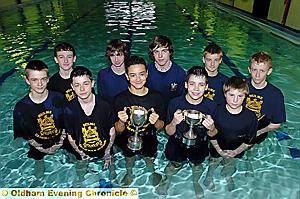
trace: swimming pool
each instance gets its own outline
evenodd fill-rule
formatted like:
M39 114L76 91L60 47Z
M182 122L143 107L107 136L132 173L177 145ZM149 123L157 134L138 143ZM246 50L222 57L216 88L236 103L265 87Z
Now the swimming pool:
M173 41L175 49L175 61L186 69L197 64L201 64L203 50L209 41L213 41L221 46L226 53L228 64L222 63L221 71L230 76L237 71L247 76L248 57L255 52L263 50L269 52L273 59L274 71L271 77L270 81L282 90L285 96L285 101L287 116L287 123L280 130L287 132L294 139L278 141L274 135L270 134L268 139L259 146L253 164L255 172L253 177L245 177L244 161L240 160L238 164L238 170L234 176L237 189L232 192L226 191L225 182L217 170L215 177L216 191L212 192L205 190L205 197L211 198L300 198L300 159L292 159L288 147L300 148L300 123L298 119L300 108L300 93L297 89L300 85L300 70L299 65L300 47L272 34L265 28L259 27L218 9L214 4L188 0L114 1L70 0L63 1L55 0L49 0L25 5L21 7L2 10L0 16L0 77L0 97L1 101L0 110L0 187L71 187L72 183L76 177L75 165L66 163L61 152L53 156L46 157L46 171L44 180L38 183L34 180L33 171L33 161L26 157L27 148L15 149L13 143L12 118L12 111L17 101L27 93L27 87L21 76L22 69L15 72L14 67L20 67L28 58L41 59L45 61L50 68L50 75L58 69L53 60L53 48L57 41L66 41L72 43L76 49L78 57L76 64L88 66L94 73L94 78L100 68L108 66L104 55L107 42L111 39L118 38L131 42L131 53L140 55L147 59L148 45L152 37L157 34L168 35ZM175 176L166 198L180 198L187 197L194 198L194 193L191 175L191 168L187 165ZM148 173L142 173L146 163L142 161L138 161L134 170L137 176L132 186L139 187L140 198L158 198L148 179ZM106 177L107 173L100 173L97 165L92 163L84 185L88 187L97 187L99 179ZM162 173L167 162L162 152L167 139L160 134L159 152L156 159L157 169ZM118 177L119 181L125 174L125 162L121 154L117 153L115 157ZM205 171L200 180L203 183ZM228 63L233 63L229 68Z

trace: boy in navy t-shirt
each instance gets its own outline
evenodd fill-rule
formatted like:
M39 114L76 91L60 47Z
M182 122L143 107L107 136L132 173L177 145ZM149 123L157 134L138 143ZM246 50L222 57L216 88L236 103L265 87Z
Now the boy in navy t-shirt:
M272 74L272 59L267 53L263 52L258 52L251 57L250 61L250 65L248 68L249 72L251 75L251 79L248 80L249 91L249 95L246 99L246 108L247 108L255 113L259 121L259 124L257 134L256 143L260 143L266 139L268 132L276 129L280 128L281 124L286 121L286 116L284 102L284 97L281 91L276 87L267 81L267 77Z
M209 154L208 141L208 134L214 135L213 129L215 129L212 117L215 114L216 104L211 100L203 96L208 86L207 81L207 73L203 67L195 66L188 70L185 82L185 87L187 90L187 94L173 99L169 103L167 114L167 118L166 133L170 136L167 143L165 151L166 158L170 161L165 170L166 177L160 184L157 190L158 193L163 194L167 194L167 190L171 180L171 177L180 170L185 162L189 162L192 167L193 185L194 183L195 192L197 197L201 197L203 195L203 191L198 181L203 172L203 168L201 164ZM189 126L184 119L184 113L189 110L195 111L200 117L199 112L205 115L205 119L200 124L193 127L193 131L197 136L194 144L187 144L184 140L184 134L189 131Z
M73 69L74 62L76 61L77 57L76 58L76 53L74 47L70 44L66 42L64 42L55 46L54 51L54 59L56 63L57 63L59 67L59 71L53 75L51 77L48 84L47 88L50 90L56 91L62 93L68 101L70 101L75 98L75 93L71 87L71 82L70 75Z
M121 149L126 161L126 174L122 181L122 185L129 185L133 180L134 175L133 172L133 168L135 161L135 156L140 155L145 159L147 170L151 172L151 178L154 185L158 184L161 178L159 174L155 172L154 165L154 161L157 150L158 142L156 134L157 130L162 129L164 126L165 110L162 96L157 92L148 88L145 86L148 76L147 65L143 58L136 56L131 56L126 62L125 66L126 72L126 77L129 82L129 88L116 96L114 103L115 113L118 115L118 119L115 123L115 128L118 133L116 137L116 145ZM128 138L134 133L135 129L130 120L130 116L126 110L133 110L136 106L149 112L147 118L138 131L142 141L141 150L133 150L128 148Z
M161 93L163 96L166 107L169 101L169 100L175 97L182 95L184 91L184 84L185 72L181 66L177 65L173 59L172 59L174 51L173 47L172 42L167 36L161 35L156 35L152 40L149 46L149 57L154 61L148 64L148 72L149 74L147 82L147 87L148 87Z
M222 160L224 166L222 172L226 178L228 189L230 191L234 189L234 185L232 176L236 169L235 167L234 158L241 158L246 150L251 147L255 140L258 122L254 113L243 107L243 102L249 91L249 89L245 80L239 77L233 76L225 83L223 88L226 101L226 104L218 105L214 120L217 134L211 138L210 156L209 167L204 183L210 190L214 190L213 176L213 172Z
M112 103L115 96L128 88L128 83L125 76L125 70L124 61L126 60L129 53L125 43L122 41L118 39L113 39L115 40L112 40L108 43L105 56L108 58L111 64L109 67L104 68L99 71L97 79L97 87L98 95L102 98Z
M67 136L70 143L74 150L75 151L71 151L77 158L79 160L76 166L77 172L79 176L79 182L83 180L88 161L89 158L104 158L103 166L108 166L112 158L110 154L111 145L113 144L114 134L112 111L109 105L106 101L98 99L96 95L92 92L94 84L91 71L82 66L78 66L71 72L72 88L78 96L67 105L64 111L64 119Z
M219 72L219 65L221 64L222 60L223 53L221 47L213 43L210 43L204 50L203 58L203 62L205 66L205 70L207 71L208 75L208 88L204 96L212 100L217 104L221 104L225 103L225 100L223 92L223 86L226 81L227 81L228 77Z
M42 177L44 170L44 164L43 157L48 154L53 154L62 146L65 135L63 128L63 112L64 96L60 93L53 91L47 91L47 84L49 80L48 75L48 68L46 64L39 60L30 60L25 69L26 74L25 81L30 87L30 93L27 95L16 104L13 114L14 128L14 138L16 139L19 137L23 138L28 141L29 145L28 157L35 159L35 169L34 171L37 178Z

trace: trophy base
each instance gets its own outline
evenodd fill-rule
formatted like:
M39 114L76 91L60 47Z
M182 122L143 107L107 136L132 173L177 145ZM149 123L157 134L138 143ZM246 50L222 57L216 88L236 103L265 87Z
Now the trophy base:
M128 142L127 146L130 150L135 151L137 151L141 149L142 147L142 141L141 139L137 139L135 138L134 140L134 137L130 137L128 140Z
M195 146L196 142L196 138L193 139L187 138L183 136L182 138L182 142L187 148Z

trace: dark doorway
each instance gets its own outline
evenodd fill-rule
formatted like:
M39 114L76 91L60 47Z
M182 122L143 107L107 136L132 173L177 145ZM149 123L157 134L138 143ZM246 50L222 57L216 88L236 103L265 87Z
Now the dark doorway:
M255 17L257 17L265 19L267 18L270 5L270 0L254 0L253 8L253 12L252 12Z

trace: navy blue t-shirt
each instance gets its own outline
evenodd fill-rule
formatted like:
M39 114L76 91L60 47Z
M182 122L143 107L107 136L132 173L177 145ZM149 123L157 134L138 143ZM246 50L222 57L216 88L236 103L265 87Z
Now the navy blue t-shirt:
M47 86L48 89L51 90L62 93L68 101L70 101L75 98L76 95L71 86L72 81L71 80L70 78L66 79L64 79L60 76L59 71L52 76L51 77Z
M161 93L164 99L166 107L169 101L169 100L175 97L182 95L184 92L184 82L186 74L185 70L174 62L175 61L172 61L172 65L170 69L166 72L162 72L158 71L156 67L154 62L148 64L148 77L147 82L146 84L148 88L155 90Z
M276 124L282 123L286 121L286 116L284 102L284 97L281 91L276 87L269 83L267 84L265 88L261 89L257 89L251 85L251 79L247 79L248 84L249 88L249 94L247 98L246 99L246 108L247 108L255 113L259 121L259 129L263 128L269 124L271 123Z
M28 95L21 99L16 105L13 113L14 131L14 138L21 137L27 140L33 139L40 144L42 144L42 148L48 148L60 141L61 131L64 127L63 122L63 108L65 101L64 96L60 93L53 91L49 91L48 96L44 102L37 104L32 101Z
M110 137L109 132L113 126L112 121L112 111L109 104L105 100L100 100L95 97L96 99L95 105L91 115L87 116L81 106L77 97L70 103L67 106L64 110L64 120L67 133L72 136L72 137L79 149L89 156L94 157L102 157L107 146L109 142Z
M223 87L224 83L228 80L228 77L224 75L219 72L216 77L208 77L208 88L205 94L205 98L206 97L212 100L217 104L223 104L225 103L225 99L223 91Z
M175 113L177 109L184 110L196 110L202 112L203 114L212 116L213 119L215 114L216 108L216 104L211 100L204 97L201 103L197 105L190 104L186 99L185 95L182 95L171 100L168 107L167 115L166 124L168 124L172 121L174 114ZM182 134L186 132L189 130L189 125L184 121L183 121L176 126L176 131L174 135L178 138L180 138L184 135ZM207 140L206 137L206 133L207 129L201 125L197 125L193 127L193 131L197 134L199 139L203 140Z
M253 144L254 140L256 136L258 122L256 117L254 113L245 108L238 114L232 114L226 109L226 105L218 105L214 121L216 127L218 131L217 135L213 139L217 139L219 145L222 150L234 150L239 147L242 143L249 144ZM244 154L242 153L237 156L241 156Z
M112 67L107 67L105 68L100 70L98 74L97 81L97 87L98 95L102 98L112 103L115 96L117 95L128 88L128 82L125 76L125 74L121 75L119 75L115 74L111 68Z

